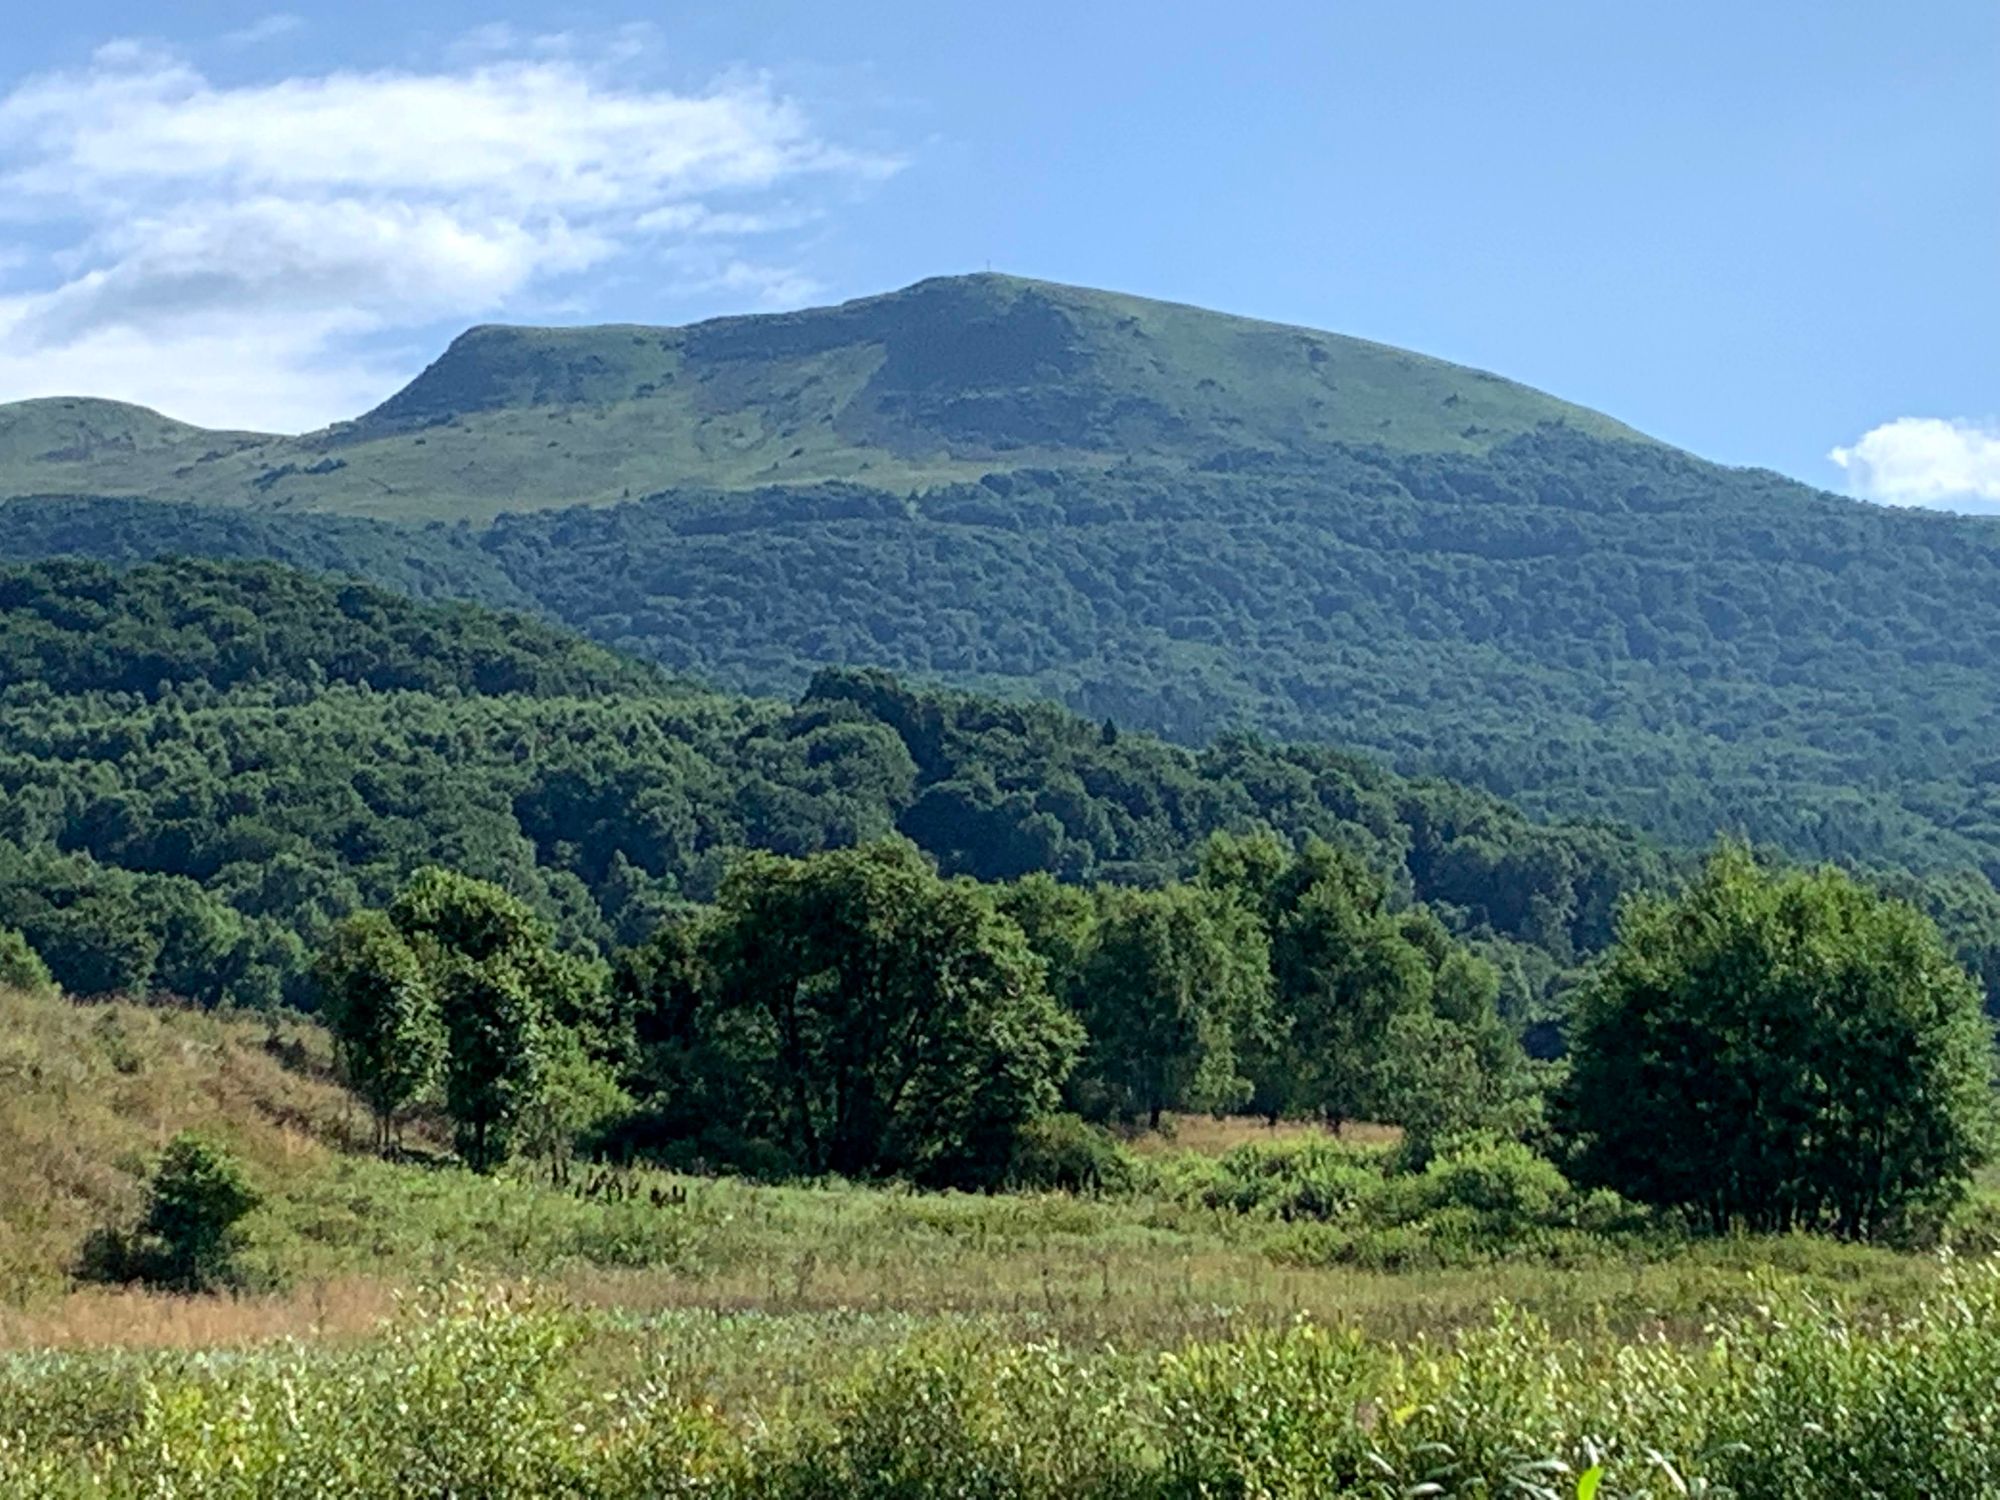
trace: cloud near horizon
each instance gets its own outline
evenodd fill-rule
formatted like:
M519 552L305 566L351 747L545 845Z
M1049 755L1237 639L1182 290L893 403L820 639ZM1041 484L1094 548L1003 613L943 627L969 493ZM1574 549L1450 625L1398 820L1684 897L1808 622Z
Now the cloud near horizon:
M1846 472L1849 492L1861 498L1888 504L1985 511L2000 509L2000 423L1953 419L1903 417L1874 427L1851 445L1833 448L1828 458Z
M413 334L437 324L574 301L574 279L640 255L666 295L730 292L761 307L795 305L820 290L789 239L819 216L815 195L894 172L896 161L846 150L822 137L801 106L761 77L730 77L689 93L632 80L636 53L629 36L595 60L566 39L486 40L471 61L431 71L337 71L223 88L177 54L130 41L106 45L83 70L31 77L0 99L0 281L0 399L81 393L134 401L207 425L299 431L359 412L413 373Z

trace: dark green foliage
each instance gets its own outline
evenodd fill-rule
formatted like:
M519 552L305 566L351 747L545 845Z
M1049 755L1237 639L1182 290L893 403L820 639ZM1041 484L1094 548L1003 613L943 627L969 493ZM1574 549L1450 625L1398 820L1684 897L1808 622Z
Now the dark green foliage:
M126 1271L137 1279L180 1291L214 1291L230 1287L237 1278L235 1259L240 1243L239 1223L260 1202L233 1156L225 1148L194 1133L181 1133L170 1142L153 1177L148 1207L136 1235L122 1255Z
M540 1102L558 1030L595 1008L586 992L597 976L580 974L551 948L549 928L522 903L494 885L432 866L416 872L388 909L387 920L420 960L425 982L434 992L444 1031L444 1095L460 1154L476 1171L491 1171L511 1154L516 1130Z
M1451 926L1507 960L1509 1016L1536 1019L1573 952L1590 948L1615 892L1660 878L1665 861L1630 836L1592 827L1535 825L1493 798L1435 782L1408 782L1342 752L1230 738L1199 754L1044 708L915 690L877 673L823 673L796 707L681 690L513 619L395 604L380 635L341 614L339 585L275 584L263 605L257 685L231 678L200 625L164 638L151 670L174 684L152 697L20 683L0 694L0 924L19 928L72 992L165 990L214 1004L312 1003L305 958L351 910L385 904L415 867L441 862L519 894L575 952L640 941L679 903L711 898L732 850L760 847L795 856L903 831L953 873L993 880L1042 867L1067 880L1160 882L1186 872L1207 833L1263 820L1295 838L1319 835L1385 874L1397 899L1431 900ZM203 565L117 575L55 563L23 571L28 637L49 626L85 682L106 680L118 656L91 643L133 632L170 605L193 623L247 613L274 570ZM408 671L397 663L432 639L488 643ZM507 678L519 691L482 692L480 660L539 663ZM603 1017L566 1016L604 1057L621 1046ZM320 653L338 639L355 682L330 681ZM276 602L287 598L312 617L290 628ZM426 680L425 690L375 690L396 680ZM644 681L610 692L625 670Z
M435 1080L444 1051L445 1035L438 1000L422 961L387 916L379 912L361 912L342 921L313 967L321 1012L331 1030L346 1081L374 1112L378 1148L387 1148L395 1118Z
M302 1001L305 951L296 929L310 925L288 910L281 921L259 910L246 911L229 903L228 892L208 889L183 875L127 870L86 856L0 842L0 919L22 930L63 989L80 996L171 990L185 999L258 1008L271 1005L288 991ZM278 882L287 873L282 866L258 872ZM15 802L13 812L24 812L34 793Z
M1085 1113L1158 1123L1166 1109L1227 1110L1246 1102L1252 1085L1242 1074L1241 1055L1271 1028L1271 955L1266 934L1253 913L1225 895L1197 886L1175 885L1158 890L1114 890L1103 893L1096 922L1070 973L1060 977L1062 991L1083 1023L1090 1041L1070 1092Z
M967 881L946 881L905 841L888 841L799 860L749 855L730 870L713 912L692 929L673 929L626 963L620 990L642 1006L636 1029L669 1053L654 1073L663 1106L696 1124L720 1120L749 1139L768 1141L807 1174L900 1175L929 1184L990 1185L1006 1177L1024 1125L1051 1109L1080 1043L1075 1025L1053 1002L1019 928L997 913L987 892Z
M1121 1193L1132 1189L1138 1174L1132 1159L1107 1130L1070 1113L1056 1113L1030 1120L1019 1132L1007 1176L1007 1186L1018 1190L1066 1192L1076 1194Z
M513 1148L515 1130L538 1098L544 1061L546 1019L538 996L516 969L504 963L482 964L452 954L441 962L436 979L446 1031L445 1104L455 1128L455 1141L460 1155L475 1171L489 1171L505 1161Z
M389 530L343 565L389 581L423 564L492 603L528 601L601 640L735 689L793 693L824 663L864 663L931 680L1060 700L1089 716L1194 742L1233 726L1360 747L1400 767L1477 784L1544 814L1617 817L1672 843L1699 845L1727 826L1800 857L2000 874L2000 834L1987 758L2000 696L1987 691L2000 632L2000 535L1990 521L1858 506L1761 473L1721 470L1663 448L1551 429L1457 458L1350 447L1229 469L1022 472L925 491L837 486L719 495L684 491L612 508L510 517L489 531ZM1501 920L1510 931L1571 924L1607 935L1609 903L1535 905L1550 871L1510 859L1530 880ZM939 789L939 821L970 830L995 809L979 783ZM1016 862L1034 857L1036 828L1000 797L997 827ZM325 518L304 518L296 552L322 561L336 543L305 536ZM161 512L158 551L175 548L183 523ZM107 551L130 555L129 526L106 531ZM207 517L183 545L212 546ZM469 581L480 567L505 577L505 587Z
M1962 1192L1990 1146L1992 1041L1975 989L1926 919L1907 905L1871 893L1837 871L1774 873L1759 868L1745 848L1723 845L1684 897L1638 901L1622 918L1617 943L1579 997L1567 1107L1582 1174L1640 1201L1684 1209L1710 1228L1824 1228L1864 1238L1932 1223Z
M1400 1124L1419 1155L1445 1134L1499 1122L1523 1085L1520 1051L1497 1011L1499 978L1492 964L1458 944L1428 909L1394 907L1382 880L1356 858L1314 839L1297 852L1265 830L1247 837L1215 836L1202 849L1202 881L1255 913L1268 935L1274 1011L1245 1054L1252 1108L1272 1119L1307 1116L1333 1123L1364 1118Z
M2000 536L1987 521L1890 511L1840 501L1768 475L1716 469L1665 449L1548 430L1474 457L1443 458L1349 449L1242 473L1113 472L1002 476L921 496L829 489L714 498L683 494L609 511L503 519L489 539L520 588L587 633L729 686L786 691L827 660L1060 699L1082 713L1193 742L1236 724L1366 748L1404 769L1450 775L1555 814L1613 816L1673 842L1698 843L1728 825L1799 855L2000 871L2000 839L1985 803L1983 750L1996 726L1988 682L1999 628Z
M0 927L0 987L34 993L50 989L53 982L47 966L21 933L13 929Z
M227 561L267 561L312 572L345 575L421 600L471 602L499 608L533 610L535 602L518 591L472 531L440 527L419 534L405 528L356 518L224 510L198 504L65 495L0 501L0 556L16 563L58 557L85 558L121 566L185 557Z
M543 625L461 606L424 606L386 590L265 564L219 564L186 560L140 566L120 573L98 562L62 561L0 568L0 689L29 683L55 694L110 692L157 698L169 687L198 682L216 690L277 681L319 686L336 683L391 690L588 695L658 688L658 674Z

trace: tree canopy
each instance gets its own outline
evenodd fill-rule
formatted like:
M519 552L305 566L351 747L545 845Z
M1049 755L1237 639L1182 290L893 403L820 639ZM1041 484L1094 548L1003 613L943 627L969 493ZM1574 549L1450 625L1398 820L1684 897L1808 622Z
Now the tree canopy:
M990 892L965 879L942 880L914 846L887 841L799 860L759 854L742 859L724 881L716 906L688 928L675 923L625 964L622 991L647 1013L637 1023L642 1034L684 1049L669 1086L684 1097L663 1102L767 1142L807 1174L896 1175L931 1184L990 1185L1007 1169L1019 1131L1052 1108L1082 1040L1078 1025L1056 1003L1018 926L997 910Z
M1684 1209L1713 1228L1829 1228L1850 1236L1880 1235L1950 1205L1990 1146L1993 1043L1975 988L1923 917L1908 905L1870 892L1836 869L1770 872L1739 845L1723 845L1683 896L1640 899L1623 916L1617 942L1578 999L1567 1115L1583 1175L1639 1200Z

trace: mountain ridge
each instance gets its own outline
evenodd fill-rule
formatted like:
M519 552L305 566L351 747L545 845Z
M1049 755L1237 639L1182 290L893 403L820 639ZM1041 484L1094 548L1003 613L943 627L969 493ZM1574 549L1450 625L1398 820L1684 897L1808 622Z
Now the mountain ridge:
M625 323L551 329L486 323L466 330L404 388L358 418L295 437L209 432L149 412L72 398L108 430L40 448L27 404L0 406L0 496L65 493L185 500L268 511L322 511L397 520L490 520L496 513L615 502L675 488L745 489L770 484L849 480L905 490L1032 467L1105 467L1128 460L1195 467L1236 452L1301 460L1338 443L1373 442L1400 452L1473 453L1546 425L1570 426L1605 440L1652 441L1611 418L1492 374L1365 340L1114 292L983 273L926 279L900 290L799 312L739 315L670 328Z

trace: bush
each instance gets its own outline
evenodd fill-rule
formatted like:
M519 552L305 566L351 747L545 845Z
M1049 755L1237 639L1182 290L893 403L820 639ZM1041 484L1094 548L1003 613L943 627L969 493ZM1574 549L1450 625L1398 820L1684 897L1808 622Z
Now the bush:
M1545 1261L1595 1260L1612 1248L1611 1236L1637 1232L1648 1225L1644 1211L1607 1190L1579 1193L1554 1164L1517 1141L1476 1135L1432 1158L1421 1171L1396 1171L1402 1152L1313 1140L1243 1146L1214 1162L1191 1157L1156 1167L1152 1187L1177 1201L1284 1222L1293 1227L1268 1239L1265 1251L1281 1263L1304 1265L1344 1264L1385 1271L1413 1271L1517 1257Z
M171 1141L153 1178L149 1207L135 1233L101 1229L86 1240L77 1273L86 1279L117 1281L138 1280L179 1291L211 1291L241 1284L236 1256L240 1248L239 1222L260 1202L232 1155L195 1133L183 1132Z
M1138 1176L1130 1156L1108 1132L1072 1114L1052 1114L1029 1122L1017 1136L1008 1182L1017 1189L1070 1192L1080 1194L1122 1194L1132 1191Z
M1376 1213L1402 1223L1454 1210L1469 1214L1483 1232L1502 1239L1565 1219L1575 1194L1558 1167L1517 1142L1480 1138L1435 1157L1422 1172L1396 1180L1384 1192Z
M46 993L54 988L50 971L22 934L12 928L0 928L0 987L37 994Z
M1215 1179L1203 1188L1202 1205L1286 1220L1330 1221L1344 1217L1379 1188L1388 1161L1381 1148L1348 1146L1330 1138L1241 1145L1222 1156Z

